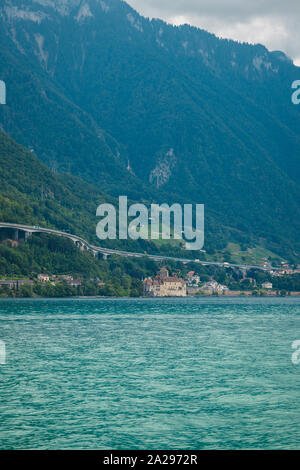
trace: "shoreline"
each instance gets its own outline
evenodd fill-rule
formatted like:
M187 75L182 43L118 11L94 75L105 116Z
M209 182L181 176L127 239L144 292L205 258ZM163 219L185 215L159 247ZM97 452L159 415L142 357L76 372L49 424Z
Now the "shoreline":
M209 294L205 295L191 295L184 297L175 296L171 297L153 297L143 296L137 297L123 296L119 297L113 296L78 296L56 297L41 297L37 296L31 297L0 297L0 302L3 300L70 300L89 300L93 299L110 300L120 300L124 299L129 300L176 300L199 299L218 299L222 300L229 299L272 299L300 299L300 292L292 295L244 295L240 294L236 295L213 295Z

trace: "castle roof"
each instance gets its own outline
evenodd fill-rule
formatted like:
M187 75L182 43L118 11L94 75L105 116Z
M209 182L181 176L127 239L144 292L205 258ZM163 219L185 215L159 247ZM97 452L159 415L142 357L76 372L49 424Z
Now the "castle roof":
M185 284L185 281L183 279L176 277L170 277L163 280L164 283L180 283Z

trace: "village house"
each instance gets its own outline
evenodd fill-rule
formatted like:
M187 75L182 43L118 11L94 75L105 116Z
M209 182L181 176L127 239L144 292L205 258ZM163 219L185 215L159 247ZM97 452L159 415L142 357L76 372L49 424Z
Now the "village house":
M105 283L99 278L89 278L88 281L92 283L98 285L96 286L101 287L105 285Z
M57 276L58 279L63 281L67 281L68 283L72 281L73 281L73 276L71 275L61 275Z
M39 281L44 284L48 282L50 282L50 276L47 274L39 274L38 277L38 281Z
M274 270L270 271L270 275L273 277L281 277L283 276L283 272L279 271L272 271Z
M299 274L300 272L300 270L298 269L283 269L285 270L277 271L278 274L277 275L282 276L287 275L292 275ZM271 272L272 275L275 275L277 274L273 272Z
M0 280L0 287L6 287L10 289L18 289L23 286L26 285L28 285L33 286L35 282L29 279L8 279L6 280Z
M189 287L197 287L199 285L200 281L200 276L194 273L196 272L193 271L191 271L187 273L187 283Z
M222 285L217 282L213 280L208 282L207 282L202 286L201 287L201 291L202 291L209 294L219 294L221 295L227 293L229 290L227 286Z
M70 287L80 287L82 284L82 279L73 279L72 277L72 280L67 281L67 282Z
M146 278L144 281L144 294L149 297L186 297L187 293L186 282L182 279L174 276L170 277L167 268L162 268L154 279L150 278Z
M274 285L270 282L266 282L262 284L262 288L265 289L272 290L273 286Z

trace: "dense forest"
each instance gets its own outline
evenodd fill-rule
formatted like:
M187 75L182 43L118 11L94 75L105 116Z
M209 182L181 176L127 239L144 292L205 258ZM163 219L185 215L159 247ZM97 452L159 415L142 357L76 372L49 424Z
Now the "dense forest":
M59 297L79 295L92 296L96 295L115 296L142 296L142 281L145 275L153 275L158 268L155 264L148 260L144 259L137 261L124 259L120 257L106 260L95 258L90 253L82 252L69 240L44 234L42 235L34 235L26 242L21 242L18 248L11 247L9 243L0 244L0 277L17 278L21 279L25 278L35 280L34 287L24 285L17 291L11 291L5 287L0 290L0 295L12 295L27 296L38 295L48 297ZM46 273L50 275L71 275L75 279L81 279L81 286L72 287L63 281L54 286L49 283L42 285L37 282L37 274Z
M109 203L118 208L118 200L97 190L94 186L85 182L79 178L68 174L59 174L51 172L35 155L22 147L0 130L0 221L21 223L27 225L38 225L72 233L82 237L95 244L100 243L96 236L96 227L98 220L96 216L96 210L99 204ZM144 240L134 241L130 239L126 241L110 240L101 241L102 245L112 248L119 248L129 251L169 254L175 256L187 257L191 254L181 249L179 245L157 244ZM194 257L198 257L198 253L194 253Z
M52 190L50 181L38 190L42 200L41 207L23 207L29 219L32 211L35 219L40 218L60 227L74 227L82 233L87 229L85 209L79 207L80 197L94 218L95 200L104 192L115 197L124 193L137 202L179 202L204 203L206 208L206 251L226 250L229 242L239 243L249 248L260 246L292 261L299 260L300 201L299 182L299 114L291 102L291 84L300 72L283 53L269 51L262 45L249 45L221 39L207 32L187 25L175 27L162 21L143 18L126 3L118 0L85 0L91 14L77 21L80 1L65 2L64 15L56 1L46 2L3 0L0 9L0 75L7 84L7 105L0 108L0 124L2 129L35 154L55 173L61 173L55 179L66 184L65 198ZM57 200L64 205L64 212L55 210ZM24 20L31 16L40 18L39 22ZM85 180L85 185L69 174ZM15 208L11 206L10 215L14 216ZM145 249L155 249L150 243Z
M21 234L19 243L14 243L12 231L8 229L0 229L0 278L31 279L35 283L31 286L26 285L12 291L5 287L0 288L0 296L35 296L57 297L84 295L125 296L141 296L143 292L142 280L146 277L155 275L160 266L147 258L137 259L127 259L119 257L109 257L107 261L96 258L89 253L81 252L70 240L43 234L32 235L26 243ZM95 208L99 202L116 202L113 198L97 191L94 187L69 174L61 175L52 172L31 153L0 131L0 220L31 225L37 224L61 230L75 233L97 243L95 232L96 223ZM259 289L262 283L271 279L270 275L261 272L253 273L251 277L258 280L256 285L248 285L241 274L231 270L211 267L204 267L196 263L187 266L168 262L168 268L178 276L186 277L188 270L192 269L201 276L201 283L214 279L229 286L232 290ZM120 246L130 251L151 252L182 257L188 254L178 245L158 244L143 240L136 242L130 240L121 245L119 241L109 242L114 247ZM53 275L70 275L81 280L80 286L74 287L63 281L53 285L49 283L43 285L37 282L37 276L42 273ZM299 276L285 278L277 278L273 280L274 288L283 291L300 290ZM225 251L223 255L227 261L231 261L231 253ZM210 256L210 250L207 255L203 254L197 256Z
M110 257L106 260L100 259L87 252L81 252L70 240L44 234L31 235L27 242L21 241L18 247L12 246L9 240L0 241L0 278L29 279L33 280L33 285L23 285L16 289L11 290L6 287L0 287L0 297L12 296L21 297L41 296L46 297L95 296L131 296L138 297L143 295L143 280L148 276L154 277L162 265L146 258L125 258L114 256ZM291 291L300 291L300 275L280 277L273 277L268 273L254 271L249 273L250 278L245 279L240 271L210 266L201 266L197 262L186 266L169 260L166 265L170 272L180 277L186 278L188 271L192 269L199 275L202 284L212 279L227 286L232 290L252 290L254 295L258 295L262 291L261 287L264 282L271 281L274 289L281 293L287 294ZM71 275L75 279L80 279L80 285L76 286L69 285L65 279L54 283L47 282L42 285L38 280L38 274L47 273L50 277Z

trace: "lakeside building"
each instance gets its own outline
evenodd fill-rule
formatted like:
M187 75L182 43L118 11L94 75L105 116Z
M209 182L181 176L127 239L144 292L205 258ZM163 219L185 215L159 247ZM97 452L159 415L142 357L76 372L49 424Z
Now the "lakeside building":
M49 283L53 286L57 285L62 282L66 283L68 286L73 287L79 287L83 285L85 280L81 277L77 278L75 278L71 275L64 275L66 274L60 275L39 274L37 277L38 281L42 283L44 285L48 283ZM90 279L86 279L86 281L96 285L96 286L101 287L105 285L105 283L99 278L88 278Z
M72 282L74 279L72 275L56 275L51 277L54 279L57 279L61 281Z
M47 274L39 274L38 277L38 281L39 281L44 284L48 282L50 282L50 276Z
M37 277L38 281L42 283L44 285L48 283L49 283L53 286L54 286L62 282L65 282L68 286L73 287L79 287L83 285L84 281L82 277L76 278L75 278L71 275L55 275L43 274L39 274ZM99 278L90 278L86 280L100 287L104 286L106 284Z
M196 274L195 275L195 271L191 271L187 273L187 283L189 287L197 287L200 283L200 276Z
M33 286L35 282L29 279L8 279L6 280L0 280L0 287L6 287L12 290L13 289L18 289L23 286L26 285L28 285Z
M300 269L296 268L298 269L286 269L279 271L278 270L275 274L272 270L271 274L274 276L275 275L281 276L288 275L293 275L298 274L300 273Z
M88 281L92 283L98 285L96 286L101 287L105 285L105 283L99 278L89 278Z
M273 289L273 284L270 282L266 282L262 284L262 288L264 289L271 290Z
M70 287L78 287L82 286L82 279L73 279L72 277L72 280L68 280L67 282Z
M227 286L219 284L219 283L213 280L208 282L207 282L202 286L200 287L201 291L211 294L215 293L216 294L226 294L229 290Z
M144 281L144 294L149 297L187 297L187 288L186 283L183 279L173 276L170 277L167 268L162 268L154 279L150 278L146 278Z

